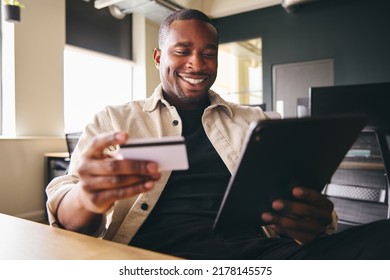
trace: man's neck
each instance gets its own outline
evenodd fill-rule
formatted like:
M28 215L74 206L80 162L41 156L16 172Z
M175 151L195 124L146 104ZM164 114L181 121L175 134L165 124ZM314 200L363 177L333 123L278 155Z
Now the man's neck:
M179 110L192 110L200 108L204 108L208 106L210 103L208 96L209 95L204 95L201 100L194 101L192 102L188 102L184 101L179 98L170 96L170 95L163 92L164 99L171 105L175 107Z

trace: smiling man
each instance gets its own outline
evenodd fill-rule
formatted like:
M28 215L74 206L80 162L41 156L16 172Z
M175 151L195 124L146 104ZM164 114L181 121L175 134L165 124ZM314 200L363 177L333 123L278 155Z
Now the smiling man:
M180 109L192 109L197 108L208 101L208 91L214 83L217 74L218 38L217 30L210 23L203 21L191 19L185 21L172 18L172 22L166 21L162 24L159 39L159 49L154 49L154 60L160 72L160 78L162 85L165 99L172 105Z
M127 244L191 259L315 259L390 258L390 222L386 220L356 228L339 234L328 235L336 222L333 212L333 204L321 193L299 186L292 189L293 200L276 200L273 204L274 211L263 213L261 217L268 226L259 229L239 228L217 235L213 233L212 227L231 175L236 165L250 121L268 118L261 109L227 102L210 89L216 78L219 35L217 29L206 15L196 10L183 9L172 14L161 24L159 36L159 48L154 50L154 61L160 73L161 83L149 98L117 106L108 106L96 115L94 121L87 125L72 156L68 175L56 178L47 187L48 200L47 205L51 225ZM185 136L190 169L183 171L160 171L156 163L131 159L118 159L107 154L106 150L132 139L180 135Z

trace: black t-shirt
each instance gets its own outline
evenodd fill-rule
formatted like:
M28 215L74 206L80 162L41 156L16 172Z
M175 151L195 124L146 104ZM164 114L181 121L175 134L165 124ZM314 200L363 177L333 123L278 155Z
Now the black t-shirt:
M189 169L182 171L173 171L163 192L160 198L152 212L130 243L132 245L155 250L159 250L162 244L177 244L184 234L187 238L202 235L205 230L211 234L211 228L218 210L231 175L227 168L207 137L203 128L201 120L204 108L200 108L202 109L179 111L183 124L183 133L187 146L187 150L189 161Z

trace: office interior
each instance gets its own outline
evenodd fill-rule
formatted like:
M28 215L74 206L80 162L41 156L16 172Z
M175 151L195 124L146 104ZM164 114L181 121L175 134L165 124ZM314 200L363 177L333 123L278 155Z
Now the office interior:
M242 1L226 0L175 1L184 7L200 9L212 17L220 31L221 44L261 37L262 45L262 94L267 110L276 111L274 71L276 66L290 65L313 61L331 61L332 73L329 83L333 85L347 85L390 82L390 38L389 33L390 19L388 15L390 4L387 0L328 0L308 1L292 11L288 11L280 5L282 1L262 0ZM64 115L64 64L63 55L66 44L66 0L23 0L26 8L22 10L21 23L14 23L13 48L14 58L12 66L2 68L2 89L5 89L4 79L8 79L8 75L13 74L13 80L10 87L14 94L10 99L2 98L2 114L8 113L9 106L14 107L14 113L5 121L3 117L2 132L10 128L14 135L0 135L0 212L35 221L45 220L45 206L46 167L44 154L50 152L63 152L67 150L65 138ZM158 24L141 14L136 13L131 15L132 25L132 38L133 92L138 93L128 98L144 98L143 93L152 93L159 80L158 74L151 58L153 48L157 46Z

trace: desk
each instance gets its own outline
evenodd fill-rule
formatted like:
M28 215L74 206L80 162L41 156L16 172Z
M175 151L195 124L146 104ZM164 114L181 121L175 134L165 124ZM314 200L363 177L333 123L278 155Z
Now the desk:
M65 230L7 215L0 213L0 260L47 260L51 259L58 260L120 260L124 259L129 260L173 260L178 258L109 241L99 239L89 236Z

